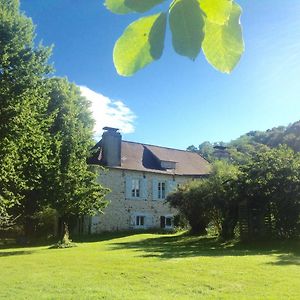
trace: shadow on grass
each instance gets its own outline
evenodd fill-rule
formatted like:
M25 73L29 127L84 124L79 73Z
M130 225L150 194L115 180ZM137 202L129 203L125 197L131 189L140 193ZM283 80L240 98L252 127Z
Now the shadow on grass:
M278 265L299 264L300 254L300 241L282 241L260 242L251 243L231 242L224 243L213 237L206 237L192 236L186 234L180 235L145 239L134 242L115 242L111 244L112 249L132 249L137 252L139 252L141 257L157 257L161 259L182 258L204 256L238 256L253 255L276 254L282 254L277 257L278 261L274 263Z
M104 232L100 234L82 235L75 235L71 236L72 241L76 243L87 243L100 242L126 237L139 234L151 233L153 232L145 231L120 231L118 232Z
M281 266L294 265L300 266L300 257L299 255L289 254L282 254L278 256L276 261L268 263L268 264L273 265Z
M105 232L100 234L84 235L71 235L71 240L76 244L85 243L100 242L127 237L134 235L149 233L156 233L152 231L140 230L135 231L129 231L109 232ZM58 238L53 238L49 239L39 239L30 241L25 244L18 244L15 240L8 243L2 244L0 242L0 251L4 250L24 248L32 248L36 247L49 246L49 249L57 249L56 244L57 246ZM0 257L3 256L2 253L12 253L12 256L15 251L8 252L8 251L4 252L0 252ZM7 257L10 254L6 254ZM21 251L16 251L20 253Z
M0 252L0 257L14 256L23 255L28 255L33 253L36 251L20 251L16 250L18 251L10 251Z

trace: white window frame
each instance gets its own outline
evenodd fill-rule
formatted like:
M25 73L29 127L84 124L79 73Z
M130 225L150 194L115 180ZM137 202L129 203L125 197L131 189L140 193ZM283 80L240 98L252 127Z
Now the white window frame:
M146 228L146 216L144 215L135 215L135 228Z
M160 180L157 183L157 196L158 200L165 200L167 196L167 190L166 192L167 186L166 181Z
M147 186L147 180L145 177L139 176L128 176L127 174L125 181L125 199L128 200L147 200L148 195Z
M165 223L163 229L173 229L174 227L174 216L172 215L163 215L160 217L164 217L165 219ZM171 223L171 225L167 225L167 219L170 219Z
M141 182L139 178L131 178L131 197L134 198L141 198Z
M153 223L153 215L145 212L136 212L131 215L131 225L133 229L146 229L151 227Z

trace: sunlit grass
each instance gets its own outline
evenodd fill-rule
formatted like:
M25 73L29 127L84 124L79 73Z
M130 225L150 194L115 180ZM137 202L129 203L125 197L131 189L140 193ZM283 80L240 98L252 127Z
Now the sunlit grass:
M0 299L198 299L202 298L209 299L299 299L300 291L300 266L299 243L279 244L279 243L260 246L245 246L234 244L222 244L211 238L203 238L180 235L137 234L122 236L104 236L101 241L92 241L78 242L76 248L64 249L51 249L47 247L9 248L0 250Z

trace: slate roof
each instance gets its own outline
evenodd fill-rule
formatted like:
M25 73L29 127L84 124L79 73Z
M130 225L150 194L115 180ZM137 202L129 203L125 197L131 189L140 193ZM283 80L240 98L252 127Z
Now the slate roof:
M115 167L111 167L109 168L132 170L167 174L197 176L204 176L209 174L210 170L210 165L203 157L196 153L187 151L139 143L126 141L121 141L121 166ZM91 163L101 164L101 140L95 147L99 150L96 156ZM165 169L161 167L161 161L175 162L175 169Z

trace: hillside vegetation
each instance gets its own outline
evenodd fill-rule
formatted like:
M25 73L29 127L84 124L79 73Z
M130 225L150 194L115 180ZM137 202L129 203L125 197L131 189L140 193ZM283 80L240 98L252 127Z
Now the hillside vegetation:
M294 150L294 151L299 152L300 150L300 120L288 126L280 126L269 129L265 131L251 131L243 135L238 138L233 140L228 143L222 142L213 142L206 141L202 143L197 147L192 145L187 148L188 150L197 152L203 156L210 161L212 161L219 157L216 155L215 146L221 146L226 147L226 150L229 154L230 159L235 162L242 163L250 156L258 151L267 147L272 148L278 147L280 145L286 145Z

